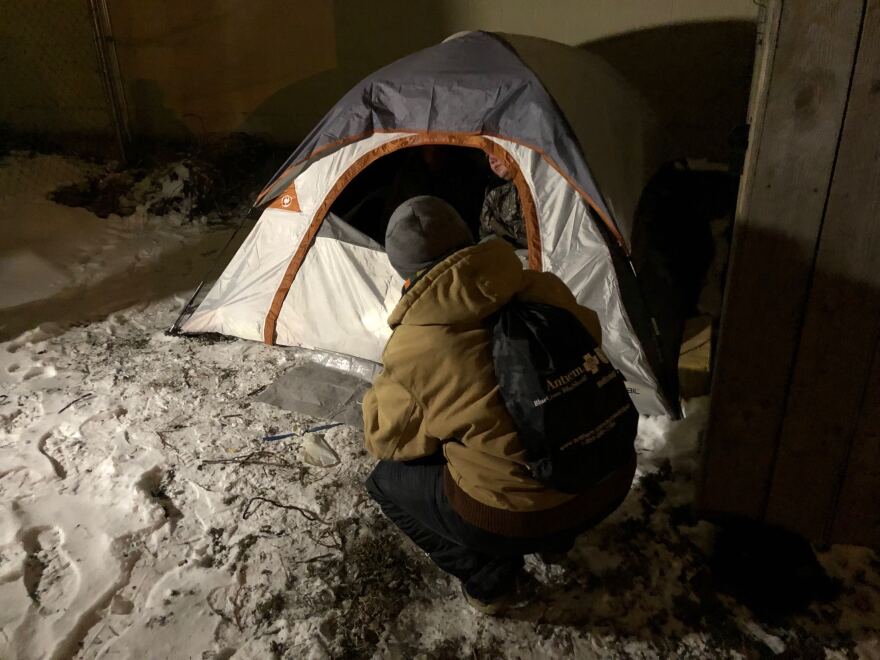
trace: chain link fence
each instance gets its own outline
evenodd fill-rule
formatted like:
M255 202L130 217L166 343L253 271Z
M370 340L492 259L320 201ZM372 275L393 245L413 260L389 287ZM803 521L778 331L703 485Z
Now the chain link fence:
M0 96L0 199L36 186L43 187L47 178L63 178L68 167L59 159L57 177L46 171L49 162L38 168L22 166L23 154L67 153L88 157L115 158L118 154L112 108L106 91L97 49L96 22L91 3L87 0L0 0L0 78L3 82L3 92Z

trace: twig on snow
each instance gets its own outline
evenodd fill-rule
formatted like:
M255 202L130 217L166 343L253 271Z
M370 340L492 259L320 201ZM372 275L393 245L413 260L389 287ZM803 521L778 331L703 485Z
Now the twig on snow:
M70 402L61 409L59 410L57 414L62 413L75 404L83 400L95 395L92 393L87 393Z
M260 449L238 457L204 460L199 464L199 468L206 465L217 464L254 465L292 469L297 469L299 466L277 457L275 453Z
M293 432L275 435L264 436L263 441L275 441L301 435L323 431L343 425L342 421L334 423L329 423L309 428L301 432Z
M251 397L256 395L260 393L265 390L268 386L268 383L267 385L263 385L253 390L246 394L246 397Z
M341 536L337 536L336 530L329 526L322 529L320 533L316 536L309 529L305 530L305 535L313 542L319 546L329 550L334 550L343 554L345 553L343 542ZM324 542L324 539L329 536L330 542Z
M302 560L287 562L293 565L298 565L311 563L330 559L334 559L334 555L330 553L325 553L320 555L319 555Z
M308 509L294 505L282 503L272 499L260 496L250 497L246 503L241 517L246 520L252 516L258 509L263 502L270 504L278 508L297 511L307 520L311 522L318 522L324 524L329 524L329 522L320 517L318 513ZM250 506L256 502L256 506Z

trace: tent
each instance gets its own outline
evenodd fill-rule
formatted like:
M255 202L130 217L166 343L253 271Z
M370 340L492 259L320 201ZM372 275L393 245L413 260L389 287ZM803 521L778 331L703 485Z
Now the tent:
M175 326L181 333L219 333L275 344L328 351L379 362L390 332L386 320L400 296L401 282L385 258L380 234L371 235L335 212L334 203L364 170L401 150L428 145L475 149L498 156L510 166L526 222L528 267L557 273L583 304L597 311L602 325L604 350L626 379L631 396L642 414L679 414L675 367L664 363L657 340L657 328L646 308L627 252L639 197L650 177L667 158L653 115L643 99L607 63L578 49L536 38L468 31L406 57L370 75L344 96L310 133L256 199L257 222L218 279L186 308Z

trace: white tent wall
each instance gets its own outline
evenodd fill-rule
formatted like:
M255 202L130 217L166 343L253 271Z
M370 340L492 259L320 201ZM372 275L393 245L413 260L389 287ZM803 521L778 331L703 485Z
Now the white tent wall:
M390 133L375 133L370 136L305 162L300 166L295 181L296 196L301 210L310 223L312 218L332 188L346 171L360 158L389 142L407 136L406 133L388 132Z
M382 144L403 136L399 133L377 134L331 153L304 166L295 180L296 193L300 211L296 212L280 208L268 208L261 215L254 228L195 312L180 327L184 333L217 332L262 342L265 318L293 255L303 238L315 214L332 186L357 159ZM294 334L278 336L277 343L284 345L301 345L296 333L297 324L284 323L279 315L279 328ZM334 293L325 287L318 287L325 295ZM329 282L334 280L315 280Z
M531 189L540 222L542 269L555 274L571 289L579 303L597 312L603 332L603 349L616 368L623 374L632 399L642 414L665 415L666 410L658 392L658 385L624 307L609 249L594 223L587 205L578 192L536 152L524 146L494 138L490 138L504 148L517 162Z
M262 342L264 321L273 297L283 277L294 250L300 243L309 223L310 215L269 208L263 212L254 228L196 310L181 326L181 332L192 334L214 332Z
M390 265L384 251L319 236L310 248L281 308L276 325L276 343L335 352L380 362L384 347L391 333L386 320L399 299L403 282ZM303 210L312 218L341 176L362 157L388 143L407 137L408 133L376 133L369 137L335 151L307 166L295 180L297 196ZM290 248L291 255L299 244Z
M381 362L384 346L391 334L387 319L399 299L403 281L392 269L384 251L355 245L332 238L317 237L309 252L286 298L277 322L277 343L330 351Z

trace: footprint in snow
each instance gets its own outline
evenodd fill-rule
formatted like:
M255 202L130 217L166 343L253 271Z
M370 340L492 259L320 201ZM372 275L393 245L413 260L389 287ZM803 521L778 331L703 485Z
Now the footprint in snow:
M21 379L25 381L31 380L35 378L44 377L49 378L54 377L57 373L55 367L48 365L37 364L26 371Z
M16 341L11 341L6 344L5 349L8 353L13 354L15 353L24 346L24 342Z
M27 593L43 616L65 610L71 597L75 595L78 581L78 574L64 551L63 545L64 537L62 529L45 526L26 529L20 536L22 546L26 554L22 574L22 579Z

